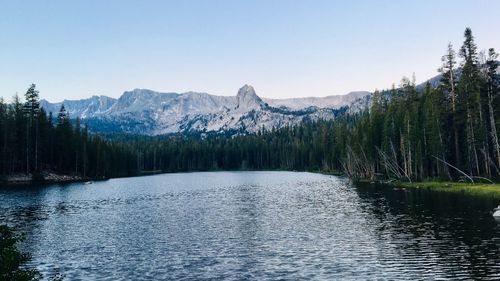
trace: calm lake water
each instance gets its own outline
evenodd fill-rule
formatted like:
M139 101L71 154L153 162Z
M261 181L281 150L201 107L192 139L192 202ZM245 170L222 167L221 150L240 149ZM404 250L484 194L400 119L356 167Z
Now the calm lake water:
M494 220L490 211L499 203L492 200L468 198L457 194L432 193L424 190L408 190L355 185L343 178L310 173L286 172L209 172L160 175L109 180L89 185L75 184L28 187L0 188L0 223L8 223L27 235L22 247L33 254L32 264L48 275L60 271L69 280L282 280L386 279L500 279L500 223Z

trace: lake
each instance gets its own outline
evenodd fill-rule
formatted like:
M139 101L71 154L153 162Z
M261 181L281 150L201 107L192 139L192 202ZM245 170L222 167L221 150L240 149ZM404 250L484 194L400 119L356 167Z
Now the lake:
M33 254L32 264L47 276L59 271L69 280L310 280L365 279L500 279L500 224L491 216L491 210L499 203L491 199L465 197L459 194L437 193L415 189L396 189L380 186L354 184L345 178L311 173L295 172L205 172L169 174L108 180L86 185L81 183L48 185L33 187L0 187L0 223L6 223L27 235L21 247Z

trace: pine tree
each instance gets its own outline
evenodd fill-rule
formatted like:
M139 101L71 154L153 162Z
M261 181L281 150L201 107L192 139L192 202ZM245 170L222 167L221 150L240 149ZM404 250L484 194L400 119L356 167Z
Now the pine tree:
M465 39L460 51L460 56L463 60L462 65L462 74L459 83L461 95L460 101L465 112L466 143L468 155L467 161L470 174L480 174L480 164L477 144L482 142L480 137L483 130L482 117L482 110L480 97L479 78L478 59L477 48L470 28L466 28L464 35Z
M31 84L27 91L25 95L25 103L23 109L27 117L26 140L26 174L28 174L30 170L30 166L34 166L30 162L30 147L32 135L34 135L35 149L35 169L37 169L38 161L38 122L37 117L40 109L39 98L39 92L36 88L36 84ZM33 121L35 121L35 128L33 131Z
M488 52L488 59L486 63L487 69L487 82L488 104L488 108L489 116L491 141L493 146L494 154L497 159L497 168L500 169L500 146L496 126L496 122L493 101L497 97L498 93L498 86L499 76L497 72L498 64L499 66L497 59L498 55L493 48L490 48Z
M65 108L64 104L62 104L58 113L58 125L61 125L66 122L69 118L69 116Z
M2 151L2 153L0 161L0 175L4 176L5 175L7 174L7 161L8 153L7 149L8 145L8 127L7 106L4 101L0 96L0 151Z
M451 43L449 42L447 52L442 58L443 66L438 70L442 73L441 80L441 84L445 91L446 91L451 104L451 117L450 119L453 132L453 136L454 150L455 161L459 162L461 158L460 154L459 137L457 126L456 118L458 118L456 114L457 110L456 105L457 101L456 92L456 86L457 82L455 76L455 67L456 63L455 56L455 52Z
M58 113L58 123L56 129L56 146L59 154L57 156L57 167L62 171L67 172L71 171L73 163L70 158L72 154L73 155L71 147L73 143L73 133L69 117L69 114L66 110L63 103Z

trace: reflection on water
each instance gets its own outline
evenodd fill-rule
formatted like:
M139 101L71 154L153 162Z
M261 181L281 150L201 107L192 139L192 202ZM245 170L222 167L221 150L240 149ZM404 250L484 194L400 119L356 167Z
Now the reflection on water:
M490 277L497 280L500 276L500 241L499 224L493 219L491 211L497 201L464 196L460 194L438 193L426 190L404 189L395 189L378 186L358 186L357 191L362 200L373 204L372 212L377 218L379 225L378 229L381 235L391 236L391 246L404 254L403 262L407 262L413 259L422 259L421 264L426 264L432 268L438 268L443 272L443 276L452 277L452 279L466 279L472 277Z
M0 221L16 227L28 235L23 247L34 254L33 264L45 273L63 272L68 280L84 279L130 280L171 279L284 280L337 279L461 279L480 278L493 280L500 278L500 226L490 214L497 201L469 198L455 194L433 193L423 190L406 190L375 186L354 185L344 178L307 173L281 172L219 172L177 174L110 180L88 185L78 184L6 188L0 189Z

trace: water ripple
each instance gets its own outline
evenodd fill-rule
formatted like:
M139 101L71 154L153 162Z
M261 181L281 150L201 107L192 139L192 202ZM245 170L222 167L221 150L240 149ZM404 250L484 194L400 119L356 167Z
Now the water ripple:
M11 224L27 234L23 248L33 253L32 264L48 275L60 270L70 280L144 280L159 279L182 280L330 280L336 279L461 280L479 279L498 280L500 276L500 230L488 211L498 202L463 198L458 195L433 194L419 190L396 190L380 187L353 185L347 179L308 173L276 172L219 172L163 175L98 182L93 185L50 185L42 188L0 189L0 222Z

